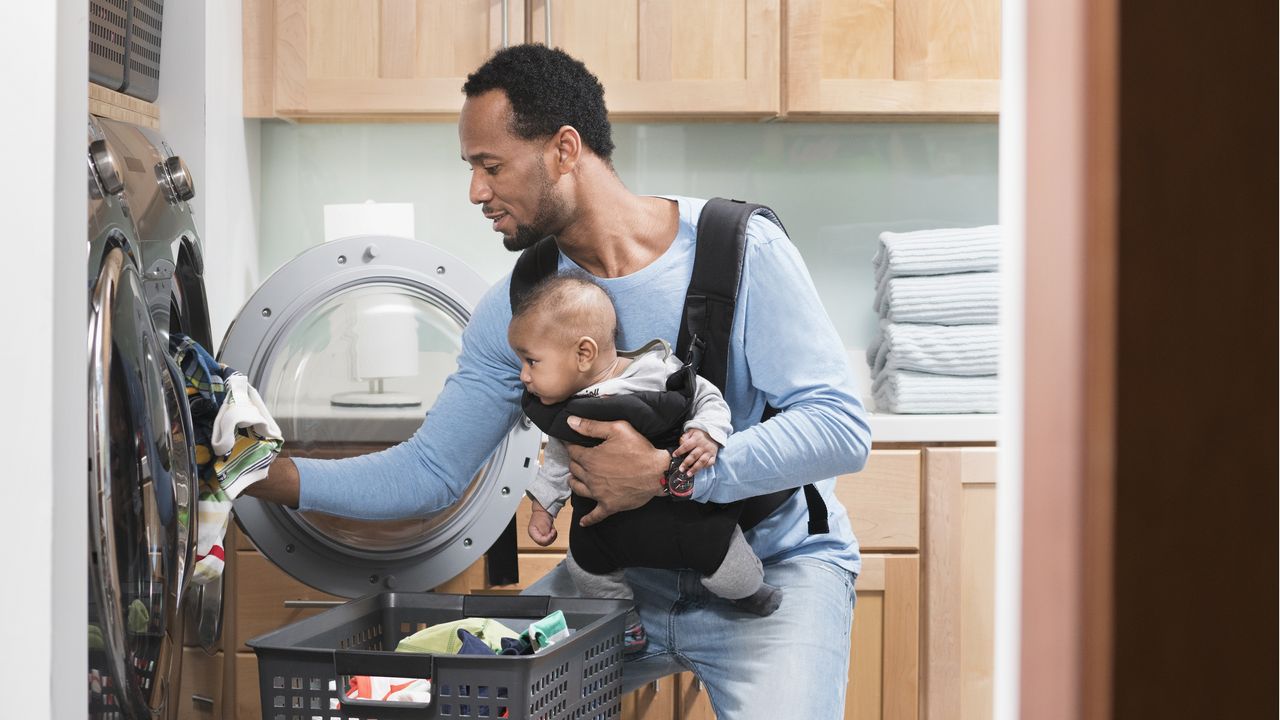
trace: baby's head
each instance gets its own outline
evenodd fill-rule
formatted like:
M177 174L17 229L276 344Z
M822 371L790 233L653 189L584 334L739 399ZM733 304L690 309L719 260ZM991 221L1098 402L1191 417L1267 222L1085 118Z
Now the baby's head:
M611 299L601 287L584 276L568 274L552 276L538 283L515 307L508 332L509 344L521 360L520 378L526 389L546 405L564 400L601 379L600 375L617 360L615 341L617 330L616 314Z

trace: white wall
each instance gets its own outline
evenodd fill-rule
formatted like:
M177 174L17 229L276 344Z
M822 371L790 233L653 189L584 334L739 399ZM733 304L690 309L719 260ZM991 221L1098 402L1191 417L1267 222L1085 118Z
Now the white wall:
M0 376L6 380L6 412L0 414L0 435L10 440L3 473L5 516L0 528L4 576L11 588L0 595L0 634L6 650L0 654L0 676L11 680L4 706L5 717L84 718L86 703L87 498L84 450L87 442L85 235L86 231L86 137L88 62L87 2L62 1L6 4L6 27L16 28L0 46L0 65L15 70L7 75L5 92L11 103L0 122L7 145L8 172L0 174L0 193L6 209L5 244L14 263L0 287L0 307L5 310L4 339L0 341Z
M196 181L196 194L191 203L204 248L206 289L209 302L213 338L219 344L235 313L258 284L257 213L258 121L243 119L241 7L240 2L172 2L165 5L159 98L161 130L175 151L182 156Z

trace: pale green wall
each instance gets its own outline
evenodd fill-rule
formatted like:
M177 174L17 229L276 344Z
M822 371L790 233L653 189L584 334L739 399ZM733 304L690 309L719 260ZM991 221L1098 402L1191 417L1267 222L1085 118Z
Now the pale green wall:
M997 127L993 124L866 124L709 123L703 124L615 124L615 167L627 186L640 193L735 197L768 204L777 211L804 256L830 314L849 348L865 347L876 319L870 307L873 287L870 259L880 231L990 224L997 220ZM478 210L467 202L468 167L461 161L454 124L290 124L264 122L261 137L260 262L263 276L323 238L323 204L374 201L415 203L417 237L452 252L491 282L501 278L513 261Z

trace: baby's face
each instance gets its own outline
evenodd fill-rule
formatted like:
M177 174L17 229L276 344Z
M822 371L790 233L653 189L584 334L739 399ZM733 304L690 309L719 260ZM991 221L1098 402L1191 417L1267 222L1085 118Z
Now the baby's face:
M576 343L563 337L560 333L546 332L535 323L522 319L512 323L509 329L509 343L521 361L520 379L528 391L535 396L544 404L553 404L569 398L584 387L583 381L584 375L578 364Z

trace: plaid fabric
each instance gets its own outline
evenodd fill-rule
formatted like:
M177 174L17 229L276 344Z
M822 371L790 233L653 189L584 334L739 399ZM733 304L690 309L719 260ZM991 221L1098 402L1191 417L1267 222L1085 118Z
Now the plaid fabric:
M233 500L246 487L266 476L267 470L283 445L279 432L241 373L220 363L193 339L180 334L171 334L169 349L185 378L187 397L193 421L195 456L198 467L200 487L198 503L196 560L191 579L198 584L204 584L221 576L224 566L224 540ZM233 446L221 455L215 451L213 438L220 422L235 422ZM275 432L260 432L266 426ZM246 417L259 420L255 423L246 421Z

